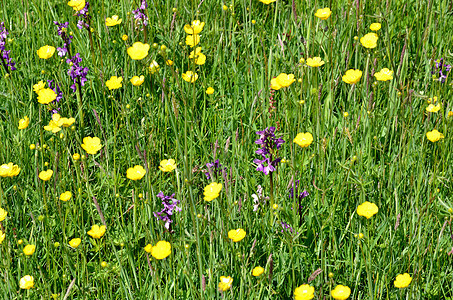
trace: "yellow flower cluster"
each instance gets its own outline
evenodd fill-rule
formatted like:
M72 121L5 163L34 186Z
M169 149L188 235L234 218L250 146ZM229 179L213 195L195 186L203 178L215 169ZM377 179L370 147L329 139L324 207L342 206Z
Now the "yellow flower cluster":
M144 247L144 250L148 253L149 253L155 258L159 260L161 260L167 257L171 254L171 245L169 242L165 241L158 241L154 247L150 244L149 244Z
M275 78L271 79L271 89L276 90L278 90L285 87L289 87L295 80L294 78L294 74L290 74L282 73Z
M60 114L54 114L53 113L52 118L47 126L43 126L46 131L50 131L54 133L59 132L62 128L60 127L69 127L75 122L75 118L70 117L72 118L61 117Z

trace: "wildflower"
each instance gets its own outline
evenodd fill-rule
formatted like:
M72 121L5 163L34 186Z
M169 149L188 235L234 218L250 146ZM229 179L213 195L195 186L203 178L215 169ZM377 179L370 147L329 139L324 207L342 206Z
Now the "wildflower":
M397 276L394 282L394 286L398 288L403 288L408 287L412 280L412 277L407 273L403 273L405 274L401 274L397 275Z
M2 164L0 167L0 176L3 177L14 177L18 175L20 173L21 169L18 165L15 165L11 162L7 164Z
M262 266L259 266L255 267L252 271L252 275L256 277L257 277L263 274L264 272L264 268L260 267Z
M308 147L313 141L313 137L311 133L307 132L308 133L298 133L296 137L294 138L293 142L303 148Z
M210 95L214 93L214 91L215 91L213 87L208 87L206 90L206 94Z
M278 156L278 151L283 143L286 141L280 138L276 138L275 133L275 127L269 127L262 131L255 132L261 137L255 141L256 144L261 145L261 148L255 151L256 154L261 155L262 159L255 159L254 162L258 165L256 170L263 172L266 176L270 172L274 172L276 167L281 160Z
M127 41L128 40L128 36L125 34L123 34L121 38L122 38L123 41Z
M343 114L344 118L346 118L350 115L349 114L348 112L344 112Z
M192 50L189 56L190 59L194 59L195 63L195 64L199 65L203 65L204 64L206 60L206 56L202 53L201 52L201 47L197 47L194 52Z
M191 71L187 71L187 72L182 74L182 78L187 82L194 83L198 78L198 74Z
M204 200L207 201L211 201L219 196L219 194L222 188L222 184L220 183L213 182L204 188Z
M1 60L6 73L7 74L11 71L12 71L16 70L15 66L15 62L13 62L9 55L11 50L6 50L6 41L8 34L9 34L4 25L4 22L1 22L0 25L0 60Z
M6 236L6 234L1 231L3 230L0 230L0 243L1 245L4 240Z
M206 175L206 176L208 180L212 178L211 177L213 174L216 178L220 172L222 172L222 166L219 161L218 158L216 161L209 163L206 164L207 169L208 167L208 172L203 173ZM227 171L226 170L226 166L223 170Z
M331 291L331 295L334 299L339 300L344 300L348 298L350 296L351 292L350 288L346 286L341 285L337 285L334 290Z
M229 231L228 233L228 237L234 242L238 242L242 240L246 235L246 231L240 228L238 229L234 229Z
M23 253L28 256L30 256L34 254L36 248L35 245L29 244L30 245L26 245L23 249Z
M154 60L153 60L150 65L149 68L150 73L153 74L159 71L160 68L158 63Z
M157 197L160 198L164 207L160 212L154 212L154 216L160 220L165 222L165 228L171 232L170 227L173 222L172 217L174 213L174 212L178 212L181 211L181 207L176 206L181 202L175 199L174 198L175 194L174 193L170 196L165 196L162 191L158 193Z
M431 131L426 133L427 138L432 142L436 142L444 138L444 135L435 129Z
M252 196L254 203L254 207L253 211L257 211L259 207L260 203L264 205L269 198L270 197L265 197L263 194L263 190L261 186L262 185L258 185L256 194L252 194Z
M34 278L28 274L20 279L19 285L21 289L30 289L34 287Z
M361 38L360 39L360 43L366 48L367 48L371 49L376 47L378 38L377 34L373 32L374 33L369 33L364 36Z
M137 165L132 168L129 168L127 171L127 178L135 181L138 180L142 179L146 173L146 171L142 166L138 165Z
M429 104L426 108L426 111L429 112L430 112L434 113L439 111L441 107L440 103L436 104L438 105Z
M162 160L160 163L159 169L163 172L170 172L176 169L176 164L174 159L169 159L167 160Z
M29 123L29 119L26 115L24 118L19 120L18 130L19 129L24 129L28 127Z
M372 23L369 28L371 29L369 30L376 31L377 31L381 29L381 24L379 23Z
M277 76L277 77L272 79L271 82L271 89L276 90L278 90L282 88L290 86L295 80L294 78L294 74L290 74L282 73Z
M58 115L58 119L59 117L60 116L58 114L54 114L52 119L47 126L44 126L44 128L46 131L50 131L54 133L60 132L61 128L59 125L58 121L55 121L55 115Z
M173 65L173 61L171 60L166 60L165 64L166 62L166 65L171 66Z
M448 117L453 117L453 111L449 111L448 113Z
M331 8L324 8L322 9L318 9L315 14L315 16L321 19L321 20L325 20L329 18L332 12L330 9Z
M187 24L184 26L184 30L187 34L191 35L198 34L202 31L205 24L205 23L198 20L194 20L191 24Z
M229 277L231 276L225 277L226 276L221 276L220 278L220 282L218 286L219 290L222 291L226 291L231 288L233 282L233 278ZM261 1L276 1L274 0L259 0ZM266 2L262 2L264 3ZM266 4L268 4L267 2Z
M37 93L37 95L39 91L43 89L44 89L45 85L45 82L43 81L39 81L37 84L33 85L33 91Z
M159 260L163 259L167 257L171 254L171 245L169 242L163 241L158 241L156 245L152 247L151 254L153 257Z
M53 170L49 170L51 169L45 171L41 171L39 174L39 178L44 181L47 181L51 179L49 178L51 178L53 174Z
M106 26L111 27L118 25L122 23L122 19L120 19L118 15L114 15L110 18L111 17L106 18L105 22Z
M144 77L142 74L139 78L139 76L133 76L130 81L134 86L139 86L143 84L144 82Z
M446 83L445 82L447 78L448 74L451 70L451 65L444 63L444 59L442 58L437 60L436 60L431 72L434 75L438 75L438 79L436 79L442 83Z
M106 226L104 225L100 226L95 224L96 225L92 225L91 230L87 232L87 234L96 239L99 239L105 234L106 230Z
M80 146L89 154L96 154L102 147L100 139L97 137L85 137L83 140L83 144Z
M134 15L134 19L136 20L136 24L139 25L139 24L143 24L143 26L147 26L148 24L148 18L146 14L145 15L145 10L148 6L147 2L146 0L142 0L141 3L141 4L137 9L132 11L132 12Z
M70 86L74 93L77 89L75 84L79 85L79 88L83 87L85 83L87 80L86 76L87 76L89 69L86 67L81 67L80 64L82 62L82 58L81 58L79 53L75 53L77 54L71 58L66 60L66 63L70 65L70 67L68 71L68 73L73 81L73 84Z
M85 0L70 0L68 3L68 5L72 7L75 11L79 11L83 9L85 6L86 5Z
M346 74L342 76L342 80L347 83L349 84L353 84L357 83L360 79L362 75L362 71L361 71L357 69L351 69L347 71L346 70Z
M79 246L81 242L81 238L74 238L69 241L69 245L73 248L77 248Z
M67 30L69 23L67 22L63 23L59 23L55 21L54 20L54 24L58 27L57 31L58 35L62 38L64 43L62 47L57 47L57 51L59 56L62 57L66 56L67 53L69 53L69 46L73 37L73 36L67 34Z
M47 46L42 46L38 51L37 49L37 53L39 57L39 58L43 59L47 59L52 57L55 51L55 47L46 45Z
M307 60L306 64L311 67L319 67L325 64L325 62L319 57L314 57L312 58L307 58Z
M358 215L366 217L368 219L370 218L378 212L378 208L376 204L365 201L365 202L358 206L357 209L357 213Z
M374 78L375 76L378 81L385 81L392 80L393 78L393 71L392 71L387 68L383 68L378 72L374 74Z
M309 300L313 298L314 298L314 287L307 284L303 284L295 289L294 294L295 300Z
M38 102L42 104L47 104L55 100L57 96L57 95L53 90L49 88L47 88L39 90L38 95Z
M0 222L1 222L5 220L7 215L7 211L0 207Z
M197 45L200 41L200 36L197 34L193 35L188 35L186 38L185 42L188 46L193 47Z
M144 249L146 252L151 254L152 250L152 245L151 244L147 244L144 248Z
M81 29L85 28L91 31L92 32L95 30L92 28L90 28L90 21L91 17L88 12L89 8L89 3L87 0L86 3L84 7L82 9L78 10L77 11L77 16L81 17L77 23L77 28Z
M118 89L122 87L122 82L123 78L122 77L112 76L111 77L105 84L109 89L110 90Z
M65 191L67 192L62 193L59 198L60 200L65 202L70 200L72 197L72 193L69 191Z
M140 42L135 42L132 46L127 49L127 52L131 59L136 60L141 60L148 56L148 53L150 48L149 44L146 43L144 44Z

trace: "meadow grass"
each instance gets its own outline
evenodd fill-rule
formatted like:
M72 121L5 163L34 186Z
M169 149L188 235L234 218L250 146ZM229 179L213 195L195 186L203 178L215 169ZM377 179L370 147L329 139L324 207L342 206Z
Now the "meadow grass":
M141 1L89 1L90 28L77 28L79 17L66 1L54 0L1 1L0 18L9 34L3 39L17 70L11 71L3 58L0 82L0 165L12 162L20 168L19 175L0 178L0 206L8 213L0 225L5 237L0 246L0 299L293 299L295 288L307 283L315 288L314 299L331 299L331 292L338 284L350 287L350 299L451 299L453 295L453 242L452 155L453 96L450 70L443 83L435 69L438 58L451 65L453 40L452 5L448 0L325 1L279 0L267 5L257 0L147 1L147 27L133 19ZM285 141L271 156L282 159L268 175L256 170L258 132L276 126L275 135ZM41 59L36 52L43 46L63 47L54 22L69 22L67 33L73 36L68 55ZM33 85L51 80L61 88L62 98L58 103L39 104ZM73 92L67 59L80 52L80 66L88 68L87 81ZM169 229L153 214L164 209L159 192L178 200L181 211L174 211ZM188 47L184 27L195 19L205 23L197 46ZM45 130L56 107L61 117L75 117L75 123L54 133ZM381 23L376 47L368 50L360 41L372 23ZM171 244L171 255L161 260L143 249L149 244L155 246L161 240ZM133 61L126 50L138 41L151 45L147 57ZM296 82L277 90L270 89L272 79L282 73L293 74ZM91 155L80 146L86 137L99 137L103 148ZM379 210L369 219L357 214L357 207L366 201L376 204ZM217 198L205 202L203 191L212 181L223 185ZM363 71L361 79L354 85L341 80L349 68ZM311 132L314 142L303 148L293 142L298 133ZM127 169L141 165L147 174L137 181L126 178ZM198 67L188 55L197 47L206 55L206 63ZM413 280L404 288L394 287L396 275L408 273ZM105 234L99 239L86 234L94 224L107 226ZM374 75L384 67L393 71L393 80L377 81ZM122 88L109 90L105 83L113 76L123 77ZM159 164L166 159L174 159L178 168L168 172L160 171ZM245 238L235 243L229 237L229 230L245 229ZM332 14L326 21L314 16L318 8L330 7ZM231 288L219 292L220 276L232 276ZM445 137L433 143L425 135L436 128ZM321 57L325 64L317 68L306 65L309 57ZM33 288L20 288L21 277L34 276ZM104 21L116 14L122 19L121 24L108 28ZM181 77L188 71L196 72L199 78L191 84ZM134 76L145 76L144 84L134 87L129 80ZM50 181L40 179L40 171L53 170ZM264 274L254 277L251 270L258 266L264 267ZM19 120L28 116L29 126L18 130ZM69 190L73 195L69 201L60 201L60 195ZM36 245L33 255L24 254L25 245ZM438 112L427 112L428 104L441 105ZM67 244L74 238L82 239L78 248ZM259 185L263 194L255 210ZM148 68L155 59L160 69ZM206 94L207 87L215 89L213 94ZM298 197L304 190L310 195Z

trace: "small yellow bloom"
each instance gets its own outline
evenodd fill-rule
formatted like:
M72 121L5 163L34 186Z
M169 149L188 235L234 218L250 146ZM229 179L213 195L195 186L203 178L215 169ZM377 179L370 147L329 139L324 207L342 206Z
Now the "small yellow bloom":
M34 254L36 248L35 245L29 244L30 245L26 245L23 249L23 253L28 256L30 256Z
M62 193L59 198L61 201L65 201L65 202L71 199L72 197L72 193L69 191L65 191L67 192Z
M149 68L150 73L153 74L159 71L160 69L159 64L154 60L153 60L150 65Z
M379 23L372 23L370 26L370 30L375 31L377 31L381 29L381 24Z
M214 91L215 91L213 87L208 87L206 90L206 94L210 95L214 93Z
M42 104L47 104L55 100L57 96L57 95L52 89L48 88L44 88L38 91L38 102Z
M378 81L385 81L392 80L393 78L393 71L392 71L387 68L383 68L378 72L374 74L374 78L375 76Z
M435 129L431 131L426 133L427 138L432 142L436 142L444 138L444 135Z
M34 278L28 274L20 279L19 285L21 289L30 289L34 287Z
M188 46L193 47L197 45L200 41L200 36L197 34L193 35L188 35L186 38L185 42Z
M378 208L376 204L365 201L365 202L358 206L357 209L357 213L358 215L366 217L368 219L370 218L378 212Z
M344 112L343 114L344 118L346 118L350 115L349 114L348 112Z
M439 111L441 107L440 103L436 104L438 105L429 104L427 108L426 106L426 111L434 113Z
M189 56L190 59L194 59L196 65L201 65L205 64L206 58L206 56L202 53L201 52L201 47L197 47L194 52L192 50Z
M334 290L331 291L331 295L334 299L339 300L345 300L350 296L351 292L350 288L346 286L341 285L337 285Z
M128 39L128 35L124 34L123 33L122 38L123 41L127 41Z
M167 257L171 254L171 245L169 242L163 241L158 241L156 245L152 247L151 254L153 257L159 260L163 259Z
M313 141L313 137L311 133L307 132L308 133L298 133L296 137L294 138L293 142L303 148L308 147Z
M129 47L127 50L128 55L134 60L141 60L148 56L148 53L150 48L149 44L146 43L144 44L140 42L136 42L131 46L133 47Z
M51 169L45 171L41 171L39 174L39 178L44 181L47 181L51 179L49 178L51 178L53 174L53 170L49 170Z
M139 86L143 84L144 82L144 77L142 74L139 78L139 76L133 76L130 81L134 86Z
M20 173L21 169L18 165L14 165L11 161L10 163L1 165L0 168L0 177L14 177L18 175Z
M264 273L264 268L260 267L262 266L259 266L255 267L252 271L252 275L256 277L257 277Z
M45 85L45 82L43 81L39 81L37 84L33 85L33 91L37 93L37 95L39 91L43 89L44 89Z
M219 194L222 188L222 184L220 183L213 182L204 188L204 200L207 201L211 201L219 196Z
M229 8L225 5L223 5L222 9L225 11L229 10L227 9Z
M321 20L325 20L329 18L331 16L332 10L331 12L330 8L325 8L321 9L318 9L315 14L315 16L321 19Z
M342 80L347 83L350 84L354 84L358 82L361 79L362 73L363 72L357 69L351 69L347 71L346 70L346 74L342 76Z
M294 294L295 300L309 300L314 298L314 287L307 284L303 284L295 289Z
M170 172L176 169L176 164L174 159L169 159L167 160L162 160L160 163L159 169L164 172Z
M3 230L0 230L0 243L1 245L4 240L6 236L6 234L1 231Z
M127 178L135 181L138 180L142 179L146 173L146 171L142 166L138 165L128 169L127 172Z
M171 60L166 60L166 65L171 66L173 65L173 61Z
M19 129L24 129L28 127L29 123L29 118L26 116L24 116L24 118L19 120L18 130Z
M182 74L182 78L187 82L194 83L198 78L198 74L191 71L187 71L187 72Z
M106 85L109 89L110 90L118 89L122 87L122 82L123 78L121 77L113 76L105 83Z
M394 286L398 288L403 288L408 287L412 280L412 277L407 273L403 273L405 274L401 274L397 275L397 276L394 282Z
M361 38L360 39L360 43L366 48L367 48L371 49L376 47L377 45L377 43L378 37L376 33L372 32L367 34Z
M106 26L110 27L121 24L122 20L123 19L120 19L118 15L114 15L110 18L106 18L105 22Z
M290 74L282 73L275 78L271 80L271 88L275 90L279 90L278 89L290 86L295 80L294 78L294 74ZM275 81L272 80L276 79L275 80Z
M85 137L83 140L83 144L80 146L89 154L96 154L102 147L100 139L97 137Z
M96 239L100 239L105 233L106 231L106 226L104 225L101 226L97 225L93 225L90 231L87 232L87 234Z
M246 231L240 228L238 229L230 230L228 233L228 237L234 242L238 242L242 240L246 235Z
M453 111L449 111L448 113L448 117L453 117Z
M188 34L191 35L198 34L202 31L205 24L205 23L198 20L194 20L190 26L190 24L186 24L184 27L184 31Z
M233 278L229 276L228 277L222 276L221 275L220 280L218 287L220 291L226 291L231 288L233 282ZM262 1L266 1L264 0L259 0ZM273 1L273 0L269 0L271 1ZM267 2L266 4L268 4Z
M69 241L69 245L73 248L77 248L79 246L81 242L81 238L74 238Z
M42 46L38 51L37 49L37 53L39 57L39 58L43 59L47 59L52 57L56 49L54 48L56 47L45 45L47 46Z
M151 244L147 244L144 248L144 249L146 252L151 254L152 250L152 246L153 247Z
M319 57L315 57L311 58L308 58L306 64L311 67L319 67L325 64L325 62Z
M0 222L1 222L5 220L7 215L7 211L0 207Z

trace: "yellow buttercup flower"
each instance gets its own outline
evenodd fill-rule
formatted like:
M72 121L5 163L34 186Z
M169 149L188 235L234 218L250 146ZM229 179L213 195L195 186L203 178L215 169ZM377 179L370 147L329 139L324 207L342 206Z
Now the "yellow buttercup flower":
M307 65L311 67L319 67L325 64L325 62L319 57L314 57L312 58L308 58L306 62Z
M347 71L346 70L346 74L342 76L342 80L347 83L349 84L353 84L357 83L360 79L362 75L362 71L361 71L357 69L351 69Z
M357 213L358 215L366 217L368 219L370 218L378 212L378 208L376 204L366 201L365 202L358 206L357 209Z
M53 118L46 127L45 125L44 128L46 131L50 131L54 133L60 132L61 128L58 123L59 122L56 122Z
M321 9L318 9L315 14L315 16L321 19L321 20L325 20L329 18L331 16L332 10L331 12L330 8L325 8Z
M26 116L24 116L24 118L19 120L18 130L19 129L24 129L28 127L29 123L29 118Z
M7 211L0 207L0 222L1 222L5 220L7 215Z
M51 180L49 179L51 178L53 174L53 170L48 169L50 170L42 171L40 172L38 177L42 180L45 181Z
M106 85L109 89L110 90L118 89L122 87L122 82L123 78L121 77L113 76L105 83Z
M37 84L33 85L33 91L37 93L37 95L39 91L43 89L44 89L45 85L45 82L43 81L39 81Z
M75 118L69 117L71 118L62 117L64 118L60 118L59 122L57 123L61 126L65 127L69 127L75 122Z
M171 66L174 64L172 60L166 60L165 64L166 62L166 65Z
M346 286L341 285L337 285L334 290L331 291L331 295L334 299L339 300L345 300L350 296L351 292L350 288Z
M381 24L379 23L372 23L370 26L370 30L375 31L377 31L381 29Z
M89 154L96 154L102 147L100 139L97 137L85 137L83 140L83 144L80 146Z
M205 24L205 23L198 20L194 20L190 26L190 24L186 24L184 27L184 31L188 34L191 35L198 34L202 31Z
M143 84L144 82L144 77L142 74L139 78L139 76L133 76L130 81L134 86L139 86Z
M159 64L154 60L153 60L150 65L149 68L150 73L153 74L159 71L160 69Z
M42 46L38 51L37 49L37 53L39 57L39 58L43 59L47 59L52 57L56 49L54 48L56 47L45 45L47 46Z
M393 78L393 71L392 71L387 68L383 68L378 72L374 74L374 78L375 76L378 81L385 81L392 80Z
M128 169L127 172L127 178L135 181L138 180L142 179L146 173L146 171L142 166L138 165Z
M182 74L182 78L187 82L194 83L198 78L198 74L191 71L187 71L187 72Z
M164 172L170 172L176 169L176 164L174 159L169 159L167 160L162 160L160 163L159 169Z
M40 89L38 93L38 102L42 104L47 104L55 100L57 96L57 95L52 89L48 88L42 88L44 89Z
M69 241L69 245L73 248L77 248L79 246L81 242L81 238L74 238Z
M201 65L205 64L206 58L206 56L202 53L201 52L201 47L197 47L194 52L192 50L189 56L190 59L194 59L196 65Z
M131 46L133 47L129 47L127 50L128 55L134 60L141 60L148 56L148 53L150 48L149 44L144 44L140 42L136 42Z
M20 173L21 169L18 165L15 165L11 162L7 164L2 164L0 167L0 177L14 177L18 175Z
M441 108L441 106L439 102L437 105L431 104L428 105L428 107L426 107L426 111L436 113L434 112L438 112Z
M20 279L19 285L21 289L30 289L34 287L34 278L28 274Z
M159 260L163 259L167 257L171 254L171 245L169 242L163 241L159 241L156 245L152 247L151 251L151 255L155 258Z
M228 277L222 276L221 275L220 280L218 287L220 291L226 291L231 288L233 282L233 278L229 276ZM259 1L263 1L265 0L261 0ZM271 1L273 0L269 0Z
M367 34L361 38L360 39L360 43L366 48L367 48L371 49L376 47L377 45L377 43L378 37L376 33L372 32Z
M295 289L294 294L295 300L309 300L314 298L314 287L307 284L303 284Z
M63 118L58 114L53 114L52 117L52 119L47 126L43 126L46 131L51 131L54 133L58 132L61 130L61 126L66 127L68 127L72 125L75 121L75 119L71 117L72 118Z
M106 18L105 22L106 26L111 27L118 25L122 23L122 19L120 19L118 15L114 15L110 18L111 17Z
M280 73L276 78L276 82L279 86L283 87L287 87L289 86L295 81L294 76L293 74Z
M123 34L121 38L122 38L123 41L127 41L128 40L128 36L125 34Z
M241 228L237 229L231 230L228 232L228 237L234 242L238 242L242 240L246 235L246 231Z
M200 41L200 36L197 34L193 35L188 35L186 38L185 42L188 46L193 47L197 45Z
M427 138L432 142L436 142L444 138L444 135L435 129L431 131L426 133Z
M269 4L278 1L276 0L258 0L261 2L265 4Z
M298 133L296 137L294 138L293 142L303 148L308 147L313 141L313 137L311 133L307 132L308 133Z
M70 200L72 197L72 193L69 191L65 191L67 192L62 193L59 198L60 200L65 202Z
M397 275L397 276L394 282L394 286L398 288L403 288L408 287L412 280L412 277L407 273L403 273L405 274L401 274Z
M6 236L6 234L1 231L3 230L0 230L0 243L1 245L4 240Z
M28 256L30 256L34 254L36 247L35 245L29 244L30 245L26 245L23 249L23 253Z
M204 188L204 200L207 201L211 201L219 196L219 194L222 188L222 184L220 183L213 182Z
M147 244L144 248L144 249L146 252L151 254L152 250L152 246L153 247L151 244Z
M257 277L264 273L264 268L260 267L262 266L259 266L255 267L252 271L252 275L256 277Z
M215 91L213 87L208 87L206 90L206 94L210 95L214 93L214 91Z
M87 234L96 239L99 239L105 234L106 230L106 226L104 225L98 226L100 225L92 225L91 230L87 232Z

